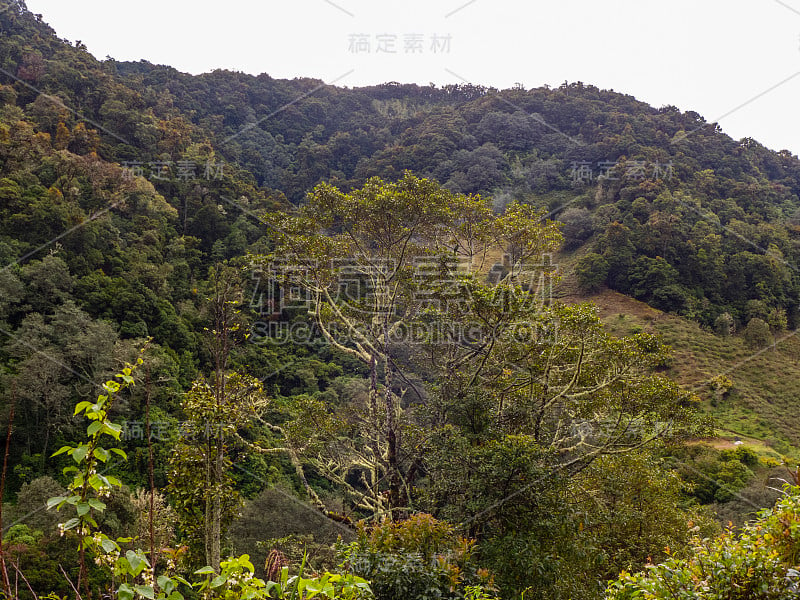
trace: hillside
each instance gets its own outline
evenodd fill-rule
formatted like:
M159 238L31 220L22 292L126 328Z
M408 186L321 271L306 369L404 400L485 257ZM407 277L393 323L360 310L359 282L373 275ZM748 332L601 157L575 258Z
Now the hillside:
M657 334L673 348L674 359L667 373L683 385L704 397L704 409L715 418L720 437L732 439L736 437L760 439L781 454L795 454L800 440L795 424L800 376L800 343L793 331L775 335L774 344L759 350L748 347L741 336L722 337L699 327L696 323L652 308L646 304L610 290L605 290L594 294L562 297L565 302L592 302L598 306L604 322L615 335L627 335L641 331ZM733 385L721 395L712 381L720 376L728 378Z

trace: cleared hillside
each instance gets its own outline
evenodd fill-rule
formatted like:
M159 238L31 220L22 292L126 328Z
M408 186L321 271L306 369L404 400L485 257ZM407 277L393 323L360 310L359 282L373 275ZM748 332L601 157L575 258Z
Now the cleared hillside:
M597 305L605 324L618 336L642 331L659 334L674 349L674 361L667 373L677 381L695 391L703 400L703 406L718 421L720 437L745 436L762 440L782 454L794 454L795 450L787 445L800 446L800 430L797 426L800 415L800 334L790 331L777 336L773 345L762 349L749 348L740 334L724 338L700 327L697 323L653 308L644 303L610 290L605 290L588 296L569 295L562 298L566 302L590 301ZM722 374L734 384L730 391L721 396L714 391L712 380Z

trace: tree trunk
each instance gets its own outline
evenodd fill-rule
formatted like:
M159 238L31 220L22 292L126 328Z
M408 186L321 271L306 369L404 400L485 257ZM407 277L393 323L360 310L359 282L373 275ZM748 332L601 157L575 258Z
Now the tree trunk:
M2 473L0 476L0 574L2 577L2 583L5 596L12 598L10 582L8 576L3 543L3 529L2 502L5 491L5 481L6 479L11 438L13 430L13 424L16 399L15 387L12 392L11 405L9 411L7 431L2 469Z
M213 488L213 468L214 462L212 459L212 445L210 436L208 435L206 443L205 461L206 471L206 487L204 517L204 539L205 561L207 565L212 566L212 552L211 547L212 531L211 522L212 524Z
M223 452L221 446L222 442L220 433L217 439L219 445L217 449L215 464L215 483L213 497L211 533L211 548L210 565L219 573L221 556L221 515L222 511L221 506L221 484L223 476Z
M384 360L385 392L386 428L389 493L389 507L392 520L400 516L396 511L402 507L401 498L401 486L398 459L398 445L397 426L395 416L394 396L391 389L392 379L390 361L388 357Z

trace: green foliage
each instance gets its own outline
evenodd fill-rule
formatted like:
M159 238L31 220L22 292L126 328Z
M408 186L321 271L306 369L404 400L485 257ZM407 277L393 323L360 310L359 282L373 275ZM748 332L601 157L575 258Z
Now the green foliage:
M18 524L10 527L3 537L3 543L10 546L18 545L31 546L37 542L37 538L41 538L41 532L32 530L26 524Z
M585 208L570 207L558 216L558 220L564 224L561 229L565 242L565 248L570 249L578 247L592 235L593 231L593 225L591 212Z
M761 511L757 520L743 528L741 532L729 530L715 539L695 539L690 555L685 558L671 557L663 563L649 566L645 572L638 574L622 573L618 580L611 582L606 595L607 600L660 599L734 599L750 600L794 598L800 594L799 582L800 574L796 569L800 548L799 528L800 518L800 490L792 487L774 508Z
M109 496L112 486L121 486L121 482L116 478L98 473L98 465L105 465L114 454L126 459L126 454L118 448L107 449L100 445L102 436L109 436L119 441L122 430L121 425L109 421L109 411L117 394L125 387L133 384L132 367L127 367L118 375L119 381L109 380L102 385L105 393L98 396L97 402L84 401L76 405L74 415L83 414L90 422L86 430L87 441L73 446L64 446L54 453L54 457L65 453L73 459L77 466L64 467L64 474L74 474L73 479L67 489L67 496L48 499L48 508L54 507L59 510L68 505L74 507L76 516L69 519L59 527L63 532L75 529L84 544L93 549L104 541L112 542L106 538L95 539L91 537L90 531L98 526L92 515L92 511L104 512L106 504L99 499Z
M106 463L113 453L126 459L125 453L117 448L104 449L99 442L103 434L119 440L122 428L109 420L109 410L119 392L134 383L132 366L127 366L117 377L120 381L109 381L102 385L106 393L100 395L96 403L84 401L75 406L75 415L83 413L90 423L87 429L87 442L62 448L53 455L68 454L78 465L64 468L66 473L74 473L67 495L48 499L48 508L74 506L77 515L58 527L64 532L75 530L78 536L81 567L76 588L87 587L84 553L86 549L95 556L95 563L110 568L117 582L116 596L122 600L141 598L152 600L184 600L178 587L193 585L207 599L218 598L229 600L268 598L292 599L311 598L318 594L331 599L356 600L372 597L366 580L350 575L325 574L305 580L301 574L288 579L287 569L282 570L280 582L265 582L253 576L254 569L247 554L220 562L219 572L210 567L201 568L193 573L203 577L193 584L174 573L174 562L167 571L157 574L146 553L140 549L123 550L120 544L131 542L131 538L113 540L99 530L93 512L104 513L106 506L99 498L109 496L111 488L122 486L118 479L97 474L97 462ZM18 543L34 542L34 537L19 527L12 534Z
M747 346L753 349L759 349L767 347L773 340L769 325L763 319L756 317L752 317L742 333Z
M274 549L280 550L293 564L301 561L303 555L307 553L307 566L315 571L332 570L337 564L332 546L339 539L349 542L355 538L355 533L350 528L329 519L321 512L299 500L296 496L297 490L291 488L285 480L273 483L252 500L246 501L240 515L231 524L228 534L235 553L248 553L255 564L264 564L270 551ZM278 468L273 468L273 473L278 472Z
M733 458L739 461L748 467L752 468L757 466L759 462L759 458L757 452L753 449L747 446L742 445L737 447L734 451L727 450L722 453L723 460L728 460Z
M105 393L99 395L96 402L82 401L75 406L74 415L83 414L89 421L86 431L87 441L73 446L63 446L53 456L65 454L71 457L77 465L63 468L64 474L74 474L67 490L68 495L50 498L46 506L60 510L68 505L74 507L75 515L59 526L61 533L74 531L78 538L80 569L75 587L79 590L88 590L85 552L94 555L96 564L111 569L116 581L120 581L116 591L118 597L127 600L138 598L172 600L183 600L183 595L176 590L178 584L189 584L177 575L160 575L156 583L154 569L144 552L140 549L124 551L120 544L131 542L130 538L112 539L98 528L95 513L104 514L107 504L100 499L109 497L113 488L123 485L117 478L98 472L98 465L105 465L114 454L127 460L125 452L115 447L107 448L100 445L104 435L119 441L123 427L110 421L109 412L119 393L134 382L133 374L134 366L128 365L115 377L120 381L110 380L101 385ZM140 357L135 366L141 365L143 361Z
M48 511L42 511L41 509L49 498L55 496L63 496L65 492L64 487L51 477L43 476L23 484L18 492L16 501L9 514L4 511L4 520L10 516L10 520L24 520L25 524L49 535L55 532L58 521L58 515Z
M770 328L774 332L779 332L783 331L787 328L788 322L786 311L783 307L777 307L770 310L766 320Z
M731 391L734 386L733 380L724 375L718 375L711 379L711 387L717 397L722 398Z
M188 434L177 441L173 452L169 457L169 493L179 518L182 535L190 547L194 560L204 556L205 551L201 545L207 537L208 515L205 509L214 498L219 498L221 525L223 532L242 504L230 473L232 463L230 454L234 445L244 446L239 430L258 414L267 402L258 379L237 373L226 374L218 389L214 380L210 382L201 377L193 383L192 388L185 394L181 405L187 419L183 425Z
M265 581L254 576L254 568L247 555L222 561L220 573L216 574L209 566L194 572L205 577L197 585L198 590L206 599L217 598L227 600L255 600L272 598L278 600L309 600L315 597L327 598L331 600L368 600L373 598L369 583L362 578L349 574L336 574L326 573L308 578L303 577L305 561L301 564L299 574L290 576L288 567L282 567L278 581Z
M95 151L107 162L165 160L227 161L223 178L207 181L208 195L180 178L151 179L152 185L181 214L169 223L179 234L196 238L206 259L230 259L256 240L259 232L240 215L225 214L212 195L247 199L248 211L259 203L274 208L282 194L297 203L320 181L330 181L346 191L363 185L372 175L393 180L406 169L443 182L448 189L465 194L495 192L501 209L505 198L520 198L551 210L579 197L586 208L566 208L562 213L569 245L581 244L592 230L601 233L592 249L610 260L606 284L690 316L710 326L722 309L746 323L746 302L763 301L768 308L785 308L790 325L798 294L797 277L784 267L797 262L794 245L800 165L789 153L774 153L751 139L734 140L707 124L699 114L666 107L657 110L631 97L578 82L553 88L496 90L472 85L424 86L389 84L357 89L326 88L323 94L307 94L318 82L306 79L282 80L227 71L191 76L169 67L145 63L98 62L81 47L67 45L33 15L22 9L3 14L5 70L36 75L36 88L60 98L76 112L56 111L19 81L3 87L9 142L28 135L37 141L30 146L89 156ZM38 196L52 189L70 203L71 178L47 164ZM668 270L630 260L637 257L664 261L678 272L677 283L662 285ZM11 153L11 175L36 163L30 155ZM570 167L581 162L591 165L593 176L586 182L570 176ZM26 191L9 183L2 189L14 209ZM618 164L609 177L596 177L599 161ZM97 252L73 258L88 274ZM48 225L33 216L30 231L44 233ZM614 228L624 228L625 243L613 244ZM77 113L104 127L97 131L74 117ZM178 285L184 292L192 288L190 280L178 276ZM259 191L253 183L282 193ZM63 219L69 219L70 210L58 210ZM572 139L583 142L577 155ZM280 118L265 118L281 108Z
M494 333L486 315L504 325L501 305L507 295L516 306L528 302L532 295L521 288L527 272L542 262L542 254L555 250L561 240L557 227L532 206L512 202L503 213L495 216L486 200L477 195L454 194L434 181L407 172L395 183L371 177L363 187L347 193L327 183L315 187L299 215L274 217L276 245L273 254L257 258L268 268L281 271L281 285L298 288L314 300L313 320L325 341L336 350L361 362L369 371L369 393L352 408L360 417L344 423L320 402L298 397L296 403L302 435L294 435L294 447L305 447L304 456L319 473L346 491L357 507L379 518L406 506L415 471L411 464L400 465L398 457L407 450L402 446L403 430L412 426L393 383L403 376L398 364L406 354L419 355L408 339L394 342L408 332L434 331L425 341L433 343L437 328L483 322L482 335ZM478 271L490 251L500 249L509 264L500 289L481 281ZM350 425L356 433L344 440L337 431ZM355 486L348 474L356 469L361 473ZM356 289L341 294L343 284ZM336 444L327 443L333 433L338 439ZM288 258L292 263L289 269L282 269ZM545 277L551 277L550 269L543 267ZM302 438L312 437L313 445ZM285 428L291 434L295 426Z
M699 502L706 504L714 502L724 503L732 501L754 476L752 469L758 465L758 456L752 449L742 446L732 450L728 450L720 452L707 450L699 453L692 459L678 466L678 470L686 481L692 484L692 495L697 498Z
M593 503L581 507L580 526L575 543L594 548L599 558L594 565L595 571L586 577L587 588L595 581L603 581L617 576L620 571L640 569L646 564L666 559L670 553L681 553L688 547L692 536L716 533L717 529L711 518L711 512L691 505L686 499L690 488L676 472L668 468L668 463L645 453L638 453L629 455L605 457L595 462L577 480L577 488L593 499ZM592 568L591 562L586 568Z
M605 257L596 253L590 253L580 259L575 268L575 271L580 287L588 292L593 292L598 290L605 282L608 276L609 264Z
M714 331L719 335L723 337L730 337L735 331L735 321L729 312L724 312L717 317L714 322Z
M342 566L348 571L368 579L377 600L400 600L406 598L432 599L437 598L462 598L470 594L483 597L493 597L492 577L486 569L477 568L474 553L474 541L458 536L453 526L424 514L418 514L398 523L386 522L370 527L360 526L357 541L340 547Z

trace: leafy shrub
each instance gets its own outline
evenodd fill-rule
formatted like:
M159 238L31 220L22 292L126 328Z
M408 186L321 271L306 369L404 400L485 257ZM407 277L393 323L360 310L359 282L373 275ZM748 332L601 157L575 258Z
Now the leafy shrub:
M737 497L741 492L753 479L754 475L750 467L758 464L758 456L751 450L746 448L723 451L722 452L709 448L696 448L687 458L677 465L677 469L685 481L689 483L692 490L691 494L702 504L710 504L715 502L724 503L729 502Z
M11 546L12 545L34 546L38 540L43 534L39 531L35 531L25 524L17 524L10 527L4 537L4 544Z
M571 207L564 211L558 218L563 224L562 229L565 247L569 249L577 248L587 239L592 235L593 231L592 215L590 211L584 208Z
M11 513L12 520L24 519L26 524L47 534L55 533L58 520L58 516L49 511L42 510L48 498L59 495L63 495L64 491L63 486L49 476L42 476L23 484L17 495L17 502L13 507Z
M750 320L743 332L744 338L747 346L754 349L767 347L772 341L771 331L767 323L761 318L755 317Z
M783 307L778 307L772 309L767 316L766 321L773 332L780 332L786 330L788 323L786 311Z
M724 312L717 317L714 322L714 332L723 337L728 337L735 332L735 321L731 314L727 312Z
M646 572L633 575L623 571L618 580L611 582L606 593L606 600L646 600L677 599L720 600L727 599L758 600L800 598L800 573L796 568L800 554L800 488L794 487L774 508L761 511L757 520L738 533L730 529L714 540L695 539L691 554L687 559L673 557L661 564L649 566Z
M580 286L584 291L590 292L597 291L601 286L605 284L609 268L609 264L604 256L596 253L590 253L579 260L575 268L575 272Z
M754 467L758 465L759 461L758 454L752 448L742 445L733 450L727 450L722 453L722 456L724 460L735 459L748 467Z
M343 568L370 581L372 590L377 600L417 600L461 598L468 594L484 597L487 591L492 591L492 579L487 570L476 568L473 555L474 541L457 535L453 526L425 514L420 514L398 523L386 522L371 528L360 526L357 541L340 549Z

